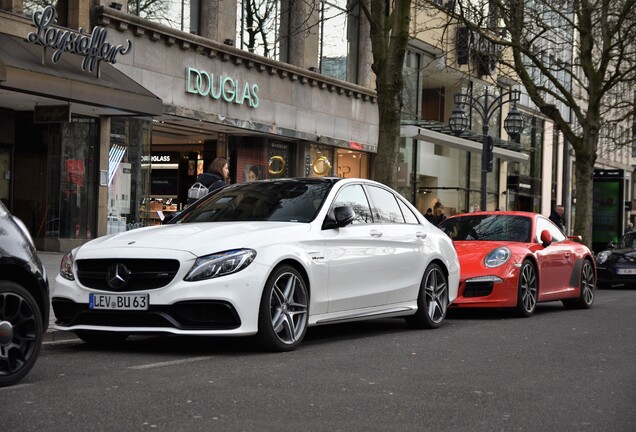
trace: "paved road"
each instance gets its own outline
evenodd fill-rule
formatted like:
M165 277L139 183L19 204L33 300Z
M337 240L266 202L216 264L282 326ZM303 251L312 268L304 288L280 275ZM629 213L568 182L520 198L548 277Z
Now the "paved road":
M389 319L311 329L299 350L290 353L266 354L250 349L250 339L136 337L117 347L97 349L75 339L47 341L36 366L20 384L0 390L0 430L5 431L124 431L133 430L193 431L483 431L636 432L636 290L607 290L598 292L595 305L590 311L565 310L557 303L540 306L534 318L518 319L501 312L473 313L452 313L440 329L429 331L408 330L401 319Z

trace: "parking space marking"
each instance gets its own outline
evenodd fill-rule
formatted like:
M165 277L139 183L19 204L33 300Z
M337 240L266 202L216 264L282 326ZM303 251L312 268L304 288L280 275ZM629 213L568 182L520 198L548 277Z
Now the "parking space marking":
M177 365L195 362L207 360L211 359L210 355L203 357L197 357L179 360L170 361L155 363L148 364L136 366L131 366L127 368L130 369L138 370L151 368L168 366Z

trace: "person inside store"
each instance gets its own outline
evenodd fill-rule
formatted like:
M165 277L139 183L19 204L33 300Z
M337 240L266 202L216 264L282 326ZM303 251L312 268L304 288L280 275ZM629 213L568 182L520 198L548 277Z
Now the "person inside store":
M563 205L557 205L550 215L549 219L556 224L564 234L566 229L565 226L564 214L565 210Z
M201 174L197 177L196 181L208 187L209 193L224 186L229 183L229 166L225 158L215 158L208 167L207 172Z
M435 217L434 217L432 208L428 208L426 211L425 215L424 215L425 217L430 223L435 224L436 224Z

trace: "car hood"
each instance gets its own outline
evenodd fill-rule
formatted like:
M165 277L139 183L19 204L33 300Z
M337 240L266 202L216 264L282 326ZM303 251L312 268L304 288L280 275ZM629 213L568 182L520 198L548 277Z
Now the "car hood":
M636 249L630 248L621 248L619 249L614 249L608 250L614 255L621 256L625 257L636 258Z
M271 243L273 239L294 239L310 229L310 225L303 223L281 222L209 222L201 223L174 224L142 228L103 237L91 241L80 247L78 254L88 254L109 249L116 249L119 256L122 250L129 249L152 249L175 250L189 252L197 256L206 255L215 252L237 248L252 247L265 241Z

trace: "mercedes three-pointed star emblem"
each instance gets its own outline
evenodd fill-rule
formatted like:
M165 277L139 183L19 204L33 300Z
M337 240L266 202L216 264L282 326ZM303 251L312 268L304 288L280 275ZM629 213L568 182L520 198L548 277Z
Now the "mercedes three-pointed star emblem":
M122 263L118 262L110 265L107 270L107 282L108 286L114 290L120 290L124 288L127 284L129 280L130 274L130 270Z

